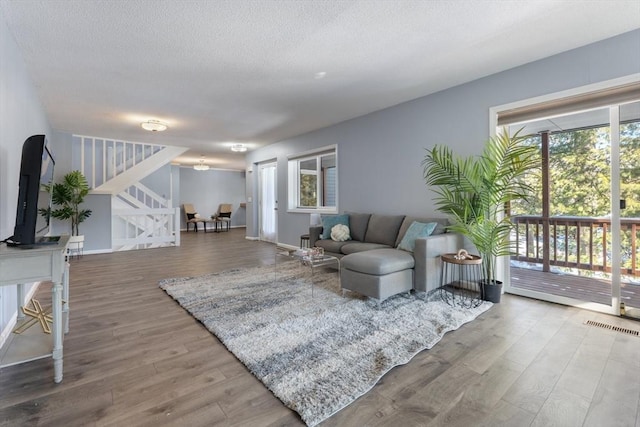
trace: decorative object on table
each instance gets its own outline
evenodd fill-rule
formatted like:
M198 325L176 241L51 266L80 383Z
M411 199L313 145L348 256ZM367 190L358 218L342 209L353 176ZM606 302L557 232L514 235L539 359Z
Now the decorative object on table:
M441 258L443 264L442 271L442 277L440 289L440 296L448 304L452 306L456 305L469 308L478 306L483 303L481 281L482 276L481 267L482 259L478 256L469 254L465 249L461 249L456 253L450 253L442 255Z
M312 259L316 260L325 258L324 257L324 249L320 247L314 247L313 250Z
M51 314L51 309L44 310L38 300L32 299L31 298L30 303L33 308L26 306L21 307L24 314L31 317L31 318L15 329L13 333L20 334L35 324L39 322L45 334L52 334L51 326L53 322L53 318Z
M299 248L292 252L298 257L301 258L308 257L309 255L309 251L312 249L310 248ZM288 252L288 247L287 250Z
M510 240L510 233L514 226L505 207L510 201L525 199L534 191L522 178L528 173L540 167L539 150L536 146L526 144L527 136L520 136L518 131L511 137L504 128L501 134L488 140L481 155L474 157L458 157L448 146L438 145L428 151L423 161L425 183L432 187L436 195L434 201L438 210L449 215L451 224L447 229L461 234L469 239L482 258L483 288L485 297L493 297L493 302L499 302L502 284L496 277L496 258L510 255L513 251L513 244Z
M306 258L313 261L314 260L320 260L324 258L324 249L319 247L314 247L305 251L306 255L307 256L303 256L303 259Z
M379 310L374 301L354 294L342 299L335 271L321 269L315 276L315 297L311 298L310 283L300 277L299 262L280 263L277 282L272 280L272 266L238 269L198 277L166 279L158 285L210 331L277 397L287 406L300 414L302 420L310 426L316 425L348 405L371 389L383 375L395 366L406 364L420 351L433 347L446 332L457 329L490 308L491 304L486 302L475 308L449 307L436 293L424 301L421 297L400 295L388 298Z

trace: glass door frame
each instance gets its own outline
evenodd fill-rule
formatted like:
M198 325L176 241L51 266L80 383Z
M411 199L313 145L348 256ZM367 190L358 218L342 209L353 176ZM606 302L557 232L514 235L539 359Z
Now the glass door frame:
M611 305L597 303L578 300L572 298L519 288L511 286L510 261L508 257L502 257L497 260L498 271L504 284L503 292L529 297L565 305L578 307L608 314L620 316L621 264L621 212L619 203L620 193L620 104L609 106L602 106L598 109L609 108L611 164L611 189L610 200L612 217L611 218L611 244L617 250L612 250L611 269ZM597 91L624 84L638 81L640 74L636 74L618 79L611 80L551 94L489 108L489 128L491 137L496 136L500 130L498 126L498 114L518 108Z
M262 163L258 164L258 232L259 240L274 243L276 243L278 239L278 206L277 187L278 183L277 176L277 162L273 161ZM264 226L265 216L263 212L265 184L264 179L264 169L273 168L274 170L272 187L273 191L272 198L273 196L273 224L269 224L274 228L273 238L265 235Z

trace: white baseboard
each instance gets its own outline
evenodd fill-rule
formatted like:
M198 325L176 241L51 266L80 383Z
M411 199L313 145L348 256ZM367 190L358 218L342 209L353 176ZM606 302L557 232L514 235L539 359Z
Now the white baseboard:
M259 241L259 237L247 236L245 236L246 241L247 240L254 241Z
M277 247L289 249L294 250L300 249L299 246L292 245L283 243L276 243L276 245Z
M109 253L113 253L113 250L111 249L98 249L96 250L83 250L82 254L84 255L101 254Z
M232 225L234 226L230 226L230 228L246 228L246 225ZM180 231L183 232L187 232L186 228L181 228ZM192 230L191 228L189 232L193 232L193 228ZM209 232L208 230L207 234Z

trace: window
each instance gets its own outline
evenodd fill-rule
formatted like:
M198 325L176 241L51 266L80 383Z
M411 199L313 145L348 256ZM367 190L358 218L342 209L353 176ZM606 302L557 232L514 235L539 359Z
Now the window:
M327 213L337 213L337 191L338 187L337 164L337 148L333 146L316 151L297 155L289 157L288 166L289 177L288 184L288 210L295 212L314 212L321 211Z

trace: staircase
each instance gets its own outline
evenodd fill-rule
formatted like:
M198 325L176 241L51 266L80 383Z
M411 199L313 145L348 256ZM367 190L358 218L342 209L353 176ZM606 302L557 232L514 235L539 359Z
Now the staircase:
M112 250L116 251L148 248L180 244L179 222L179 208L172 208L171 185L165 191L170 195L168 199L159 195L139 182L187 150L183 147L167 146L143 143L113 140L102 138L73 135L73 168L79 170L87 177L92 194L110 194L112 198Z

